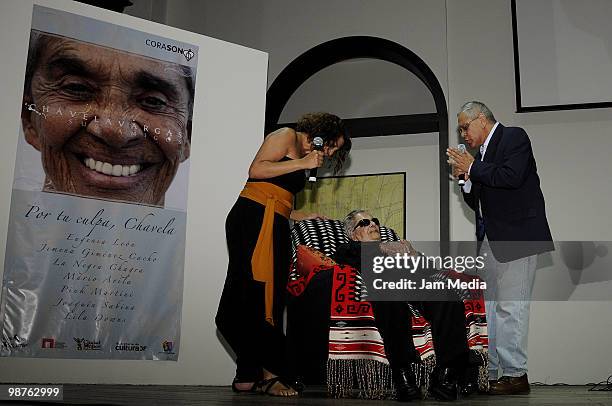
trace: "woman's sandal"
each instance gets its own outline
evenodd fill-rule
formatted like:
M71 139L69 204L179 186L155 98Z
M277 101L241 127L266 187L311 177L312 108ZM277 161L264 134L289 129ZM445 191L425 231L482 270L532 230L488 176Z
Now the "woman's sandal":
M234 379L231 386L233 392L238 393L255 393L257 392L256 387L257 384L254 382L244 382ZM251 387L248 389L242 389L238 388L237 384L241 384L242 383L252 383Z
M300 390L296 389L293 385L289 383L280 376L277 376L272 378L262 380L258 382L254 385L254 390L258 393L264 394L272 396L283 397L292 397L300 395ZM293 395L286 395L271 393L270 390L276 383L280 383L288 389L286 390L292 390L297 393Z

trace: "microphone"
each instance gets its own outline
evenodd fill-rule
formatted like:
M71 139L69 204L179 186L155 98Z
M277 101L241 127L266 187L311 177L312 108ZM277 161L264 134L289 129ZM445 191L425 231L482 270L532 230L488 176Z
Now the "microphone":
M458 185L460 186L464 186L466 182L465 179L465 174L461 174L458 178ZM466 148L464 144L458 144L457 148L459 152L463 154L464 153L466 152Z
M322 138L320 137L315 137L312 142L313 146L313 150L322 151L323 149L323 145L324 143ZM308 181L311 182L316 182L317 180L317 169L319 169L315 167L315 168L310 169Z

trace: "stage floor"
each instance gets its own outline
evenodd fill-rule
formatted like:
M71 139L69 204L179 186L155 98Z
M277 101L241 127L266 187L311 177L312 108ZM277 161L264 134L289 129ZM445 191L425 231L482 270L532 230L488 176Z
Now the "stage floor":
M229 387L202 386L116 385L64 385L64 400L61 404L91 404L143 406L158 405L205 405L209 406L246 405L345 405L367 406L389 404L400 404L399 402L389 401L350 399L333 399L327 398L323 387L312 387L307 389L301 398L278 398L255 394L234 394ZM590 391L588 386L532 386L531 395L497 397L482 395L474 395L469 398L453 402L437 402L431 399L414 403L430 405L496 405L500 406L539 405L566 405L570 406L612 405L612 391ZM18 405L42 403L10 401L0 403Z

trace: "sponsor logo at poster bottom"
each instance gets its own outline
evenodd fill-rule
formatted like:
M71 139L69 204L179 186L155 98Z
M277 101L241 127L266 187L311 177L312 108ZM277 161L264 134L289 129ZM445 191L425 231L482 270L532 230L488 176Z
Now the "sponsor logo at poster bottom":
M100 341L95 341L82 338L73 337L74 340L76 344L76 350L79 351L97 351L101 350L101 346Z
M3 348L12 349L18 349L28 347L28 343L26 338L25 337L21 337L17 335L12 336L14 337L3 337L1 341L2 346Z
M147 347L148 346L137 344L139 343L129 343L117 342L114 348L118 351L123 351L138 352L145 351Z
M175 354L174 349L174 343L175 342L166 340L162 342L162 349L164 354Z
M41 341L41 348L46 349L63 349L67 348L65 342L62 342L58 341L54 338L50 338L44 337Z

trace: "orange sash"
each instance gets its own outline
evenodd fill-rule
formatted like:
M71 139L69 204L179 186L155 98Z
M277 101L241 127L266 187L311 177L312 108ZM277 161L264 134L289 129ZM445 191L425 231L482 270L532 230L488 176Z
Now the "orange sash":
M254 280L265 283L265 317L267 322L274 326L273 315L274 277L273 232L274 214L277 212L288 219L293 207L293 194L282 188L273 184L266 182L247 182L240 196L252 200L265 206L263 221L254 251L251 259L252 271Z

